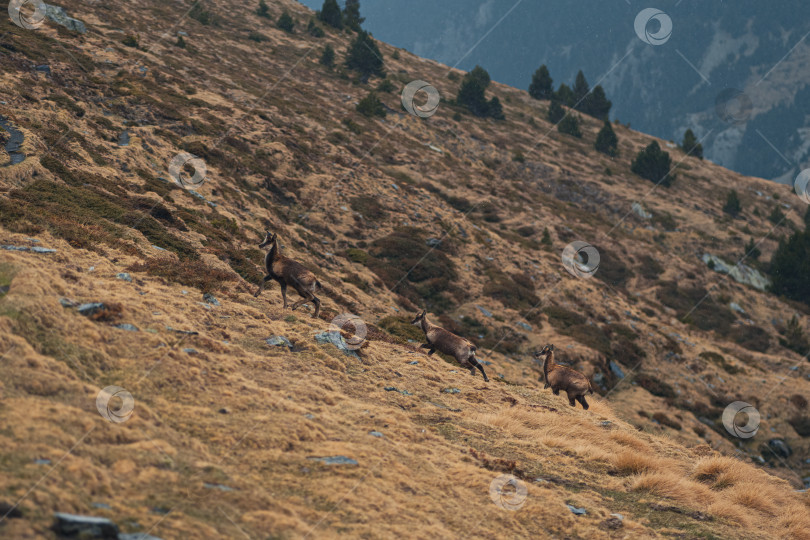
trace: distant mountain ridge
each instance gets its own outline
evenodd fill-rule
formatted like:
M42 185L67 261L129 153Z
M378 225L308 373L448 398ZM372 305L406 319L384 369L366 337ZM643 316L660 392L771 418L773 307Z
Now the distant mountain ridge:
M533 71L543 63L548 65L556 86L563 82L571 86L577 71L582 68L591 85L602 84L614 104L611 116L640 130L679 143L686 128L691 128L703 142L706 158L744 174L791 183L799 171L810 166L810 69L805 68L810 60L810 3L793 0L765 5L748 0L733 3L656 2L655 6L672 18L673 34L663 45L649 46L636 36L633 22L639 11L652 5L631 2L578 2L575 16L564 16L572 7L559 0L539 3L509 0L449 0L439 3L416 0L404 7L401 3L377 1L361 3L366 28L378 38L422 56L468 71L480 63L497 81L527 89ZM716 109L717 98L728 88L744 92L751 104L750 114L740 123L723 122ZM302 0L309 8L318 9L322 0Z

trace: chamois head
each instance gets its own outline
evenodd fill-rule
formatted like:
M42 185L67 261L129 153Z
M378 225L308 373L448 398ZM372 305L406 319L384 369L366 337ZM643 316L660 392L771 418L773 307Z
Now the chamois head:
M259 244L259 248L263 248L268 245L272 244L276 239L277 238L277 234L266 231L266 235L263 242Z
M555 345L551 344L550 345L546 345L542 350L536 353L535 354L535 358L540 358L544 356L548 356L549 354L554 352L554 346Z
M426 314L426 310L423 310L422 312L416 315L411 324L415 325L420 326L423 319L425 318Z

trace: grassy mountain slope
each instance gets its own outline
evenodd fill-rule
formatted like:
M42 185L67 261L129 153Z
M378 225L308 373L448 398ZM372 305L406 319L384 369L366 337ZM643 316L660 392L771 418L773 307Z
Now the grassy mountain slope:
M138 1L114 6L68 2L65 8L89 26L84 36L51 24L33 32L0 22L1 114L24 134L24 162L0 168L0 244L56 249L55 253L0 251L0 370L0 503L18 504L22 516L0 520L0 534L9 537L48 537L54 510L110 517L125 530L170 538L239 536L281 538L355 536L370 537L638 537L805 538L809 529L807 492L797 492L808 473L807 361L779 343L779 330L796 311L804 326L807 309L714 272L701 259L707 252L733 265L753 237L768 261L780 236L801 225L805 207L787 188L736 174L658 142L673 155L677 177L671 188L656 187L630 172L630 158L654 139L616 124L620 155L613 159L592 150L600 122L583 116L582 140L561 134L545 120L548 103L531 100L524 91L493 83L488 92L503 103L506 121L477 119L451 103L463 74L379 42L393 91L377 93L390 112L383 118L367 119L354 108L381 79L360 83L355 73L318 62L327 43L342 61L353 35L328 29L320 39L304 31L312 12L290 1L273 5L270 20L256 15L253 1L206 7L175 25L191 5ZM256 247L267 229L278 232L285 254L305 263L325 286L321 319L283 309L276 284L255 300L263 253ZM486 384L447 359L423 356L409 316L423 305L436 321L476 342L492 381ZM543 387L530 351L550 342L599 387L590 410L575 409ZM343 311L361 315L370 332L357 358L314 339ZM434 117L422 120L400 110L399 90L415 78L431 82L445 98ZM719 421L724 407L738 399L754 404L763 415L758 436L744 441L730 436ZM594 279L575 279L564 270L559 253L575 239L596 245L602 260ZM122 386L135 398L135 414L124 423L109 423L96 410L96 394L109 385ZM168 163L182 150L204 159L208 177L194 194L169 180ZM491 481L511 473L528 489L522 509L509 511L490 500ZM740 192L742 216L733 220L721 211L730 188ZM89 318L60 302L103 302L107 308ZM274 28L283 6L297 22L293 35ZM358 463L330 465L311 458L345 455ZM773 452L772 439L784 440L792 450L787 458ZM291 340L292 350L264 342L276 334ZM787 216L777 227L767 218L776 206ZM203 293L212 293L221 305L204 303ZM630 210L637 200L651 219ZM186 33L184 49L176 45L178 29ZM588 511L577 518L566 504Z

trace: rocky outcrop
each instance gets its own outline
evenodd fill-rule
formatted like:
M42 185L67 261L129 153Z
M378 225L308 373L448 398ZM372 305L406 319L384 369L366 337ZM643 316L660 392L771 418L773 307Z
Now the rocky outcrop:
M736 281L753 287L758 290L764 291L769 287L771 283L770 279L751 267L743 264L730 265L718 257L707 252L702 258L703 262L716 272L728 274Z

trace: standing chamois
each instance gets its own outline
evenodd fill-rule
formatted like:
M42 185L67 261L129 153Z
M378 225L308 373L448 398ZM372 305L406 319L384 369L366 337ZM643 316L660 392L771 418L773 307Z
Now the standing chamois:
M474 377L476 368L481 371L485 382L489 380L482 366L475 357L476 346L467 340L429 322L426 316L426 309L419 313L411 323L420 327L426 336L427 344L423 344L419 347L430 349L427 355L431 355L437 350L453 357L464 367L468 368Z
M586 411L590 407L585 399L585 392L593 394L593 390L589 381L583 373L570 368L556 364L554 360L554 344L545 346L540 352L535 354L535 358L539 360L545 354L545 361L543 365L543 370L545 378L545 383L544 388L551 386L554 395L559 395L560 390L566 391L571 406L575 408L575 400L579 402Z
M253 297L258 297L264 288L267 281L273 279L280 284L283 301L283 308L287 308L287 299L286 294L287 286L291 285L302 298L291 305L292 311L309 300L315 304L315 311L312 317L317 319L320 308L320 301L313 293L323 288L313 273L297 262L280 254L277 238L277 234L267 231L264 241L259 245L259 249L271 244L270 249L265 258L265 266L267 273Z

